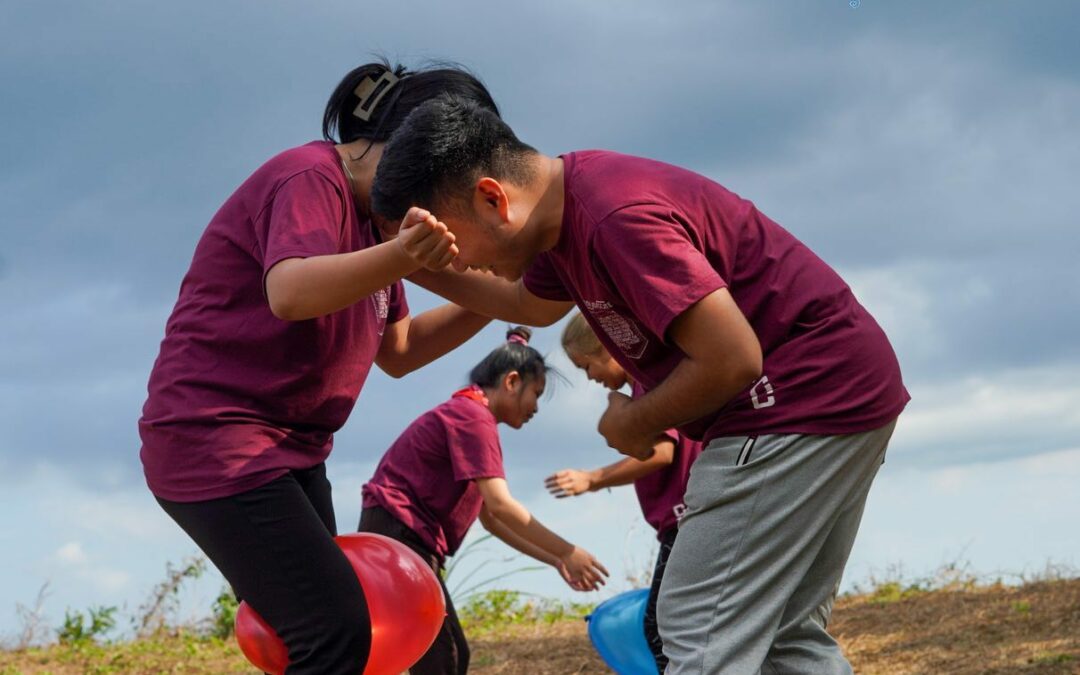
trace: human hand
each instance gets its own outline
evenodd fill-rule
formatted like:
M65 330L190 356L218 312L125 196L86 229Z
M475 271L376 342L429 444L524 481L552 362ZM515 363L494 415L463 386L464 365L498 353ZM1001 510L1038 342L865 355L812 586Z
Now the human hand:
M654 453L655 434L643 432L636 428L630 406L632 399L624 394L617 392L610 392L608 396L609 405L598 423L598 431L605 439L610 447L625 455L641 460L648 460Z
M550 494L560 499L581 494L592 489L592 478L590 472L573 469L565 469L548 476L545 480L545 486Z
M455 243L455 236L450 232L445 224L439 221L429 212L418 207L411 207L403 219L397 236L394 240L405 255L418 265L432 271L438 271L446 267L458 254L458 249Z
M559 559L559 569L561 574L570 587L579 591L587 591L598 590L605 582L605 578L609 576L608 570L589 552L574 545L571 551Z

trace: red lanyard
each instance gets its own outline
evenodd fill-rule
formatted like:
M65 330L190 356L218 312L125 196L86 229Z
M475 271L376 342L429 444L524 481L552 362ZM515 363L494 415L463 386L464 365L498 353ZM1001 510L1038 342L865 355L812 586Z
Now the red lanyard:
M489 406L489 401L481 388L476 385L471 385L455 392L452 397L462 397L471 399L480 403L486 407Z

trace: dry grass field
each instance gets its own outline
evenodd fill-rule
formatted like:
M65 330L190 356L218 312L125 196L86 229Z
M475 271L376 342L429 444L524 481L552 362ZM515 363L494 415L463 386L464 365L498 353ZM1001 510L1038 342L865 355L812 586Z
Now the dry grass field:
M887 583L865 594L840 599L830 628L843 644L857 672L864 675L951 674L1051 674L1080 673L1080 579L1028 583L1022 586L972 585L952 590L923 590ZM150 640L106 644L56 645L44 648L0 652L0 674L37 673L192 673L254 673L231 642L173 633ZM567 618L552 622L524 622L475 630L472 640L474 673L478 675L561 675L609 672L590 647L582 619Z

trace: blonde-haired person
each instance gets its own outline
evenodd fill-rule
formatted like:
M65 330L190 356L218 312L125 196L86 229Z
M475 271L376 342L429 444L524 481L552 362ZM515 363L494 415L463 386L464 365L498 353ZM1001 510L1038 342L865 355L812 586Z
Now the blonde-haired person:
M657 625L656 604L667 560L677 535L679 518L685 508L683 501L691 465L701 452L701 443L685 438L673 428L657 439L652 456L643 460L628 457L612 464L591 470L563 469L545 478L545 486L556 498L564 498L611 487L633 484L646 522L656 530L659 548L644 618L645 635L656 662L659 673L664 673L667 663ZM562 336L563 349L573 364L586 373L587 377L613 391L630 384L636 397L643 391L610 355L580 313L575 313L564 329Z

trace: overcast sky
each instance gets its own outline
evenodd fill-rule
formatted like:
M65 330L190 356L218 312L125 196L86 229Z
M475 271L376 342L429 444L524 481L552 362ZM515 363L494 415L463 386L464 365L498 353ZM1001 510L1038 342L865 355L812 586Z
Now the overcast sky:
M898 353L912 399L874 489L847 576L848 586L897 564L916 576L961 557L983 574L1029 572L1050 562L1077 564L1080 541L1080 283L1077 279L1080 154L1080 8L1070 2L716 2L381 3L329 2L137 3L118 0L92 3L7 3L0 12L0 509L0 637L17 632L16 603L31 604L41 584L50 582L47 623L58 627L66 607L140 604L166 567L197 550L155 504L143 483L136 427L149 371L198 236L221 203L250 172L276 152L317 138L325 99L345 72L378 52L412 66L432 58L460 61L482 76L520 137L547 153L599 147L661 159L703 173L750 200L836 267L886 329ZM569 377L525 430L502 432L511 489L541 520L594 551L618 576L604 596L629 587L623 577L651 566L652 546L630 488L558 503L543 492L542 477L563 466L590 467L616 460L594 431L605 398L558 354L558 328L539 330L533 342ZM388 445L414 417L443 400L503 335L495 324L451 356L402 380L372 375L329 461L341 529L353 529L359 515L359 489ZM570 597L553 571L513 577L506 584L549 596ZM203 612L221 581L211 575L184 611ZM410 285L414 313L438 302ZM475 556L502 570L502 548Z

